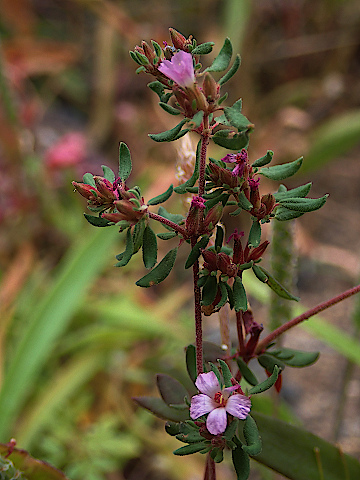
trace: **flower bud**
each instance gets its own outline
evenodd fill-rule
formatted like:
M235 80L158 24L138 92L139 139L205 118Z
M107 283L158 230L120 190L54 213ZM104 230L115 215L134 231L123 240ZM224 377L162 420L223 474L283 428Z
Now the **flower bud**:
M177 49L187 51L187 44L188 42L186 38L179 32L172 28L169 28L170 37L174 47Z
M219 87L218 83L217 83L209 72L208 71L205 75L202 87L203 89L204 94L206 98L209 103L213 103L218 99L219 95Z
M217 257L216 253L210 250L205 250L205 249L201 252L205 261L204 265L204 269L205 268L211 272L217 270Z
M224 274L230 277L234 277L238 274L238 269L237 265L233 263L228 255L222 252L220 252L217 256L217 261L218 269Z
M191 204L185 223L185 225L188 237L190 237L196 234L199 234L199 227L203 219L203 213L205 209L205 200L200 196L194 196L192 199Z
M203 224L205 229L211 232L215 226L220 220L222 216L223 208L222 204L223 203L219 202L210 209L207 214L204 220Z
M154 50L152 49L146 41L142 41L142 43L141 43L143 51L145 55L148 59L151 65L154 65L154 61L156 57Z

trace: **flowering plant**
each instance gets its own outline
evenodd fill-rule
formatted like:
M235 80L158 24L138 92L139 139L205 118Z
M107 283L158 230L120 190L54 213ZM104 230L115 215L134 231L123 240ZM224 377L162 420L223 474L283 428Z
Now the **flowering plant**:
M135 283L145 288L158 284L167 278L174 266L179 248L189 250L184 269L193 269L195 341L186 348L186 365L193 387L187 388L169 375L158 375L157 383L161 398L137 397L136 402L166 421L166 432L186 444L173 452L177 455L186 455L198 452L206 454L205 480L216 480L215 464L222 461L226 450L230 451L238 480L249 478L250 456L294 479L301 478L287 468L273 435L278 431L290 435L281 425L255 411L250 414L253 397L273 387L280 392L284 367L303 367L313 364L319 356L319 352L303 352L274 344L282 333L328 307L360 291L359 285L283 324L261 339L263 325L256 322L249 304L243 277L247 270L282 299L293 301L300 300L261 265L270 241L262 239L264 223L289 221L322 207L328 197L308 198L311 182L289 190L282 183L276 192L262 193L261 178L282 181L295 174L302 166L302 158L283 164L270 166L274 153L269 150L260 158L253 160L249 151L249 138L254 126L242 113L242 101L238 100L231 106L222 106L228 94L220 94L221 87L236 73L240 65L240 57L236 56L231 66L232 48L230 40L226 39L219 53L209 67L203 68L200 57L211 52L214 44L210 42L198 45L192 37L186 38L174 29L169 29L173 45L143 42L129 53L138 66L137 72L152 75L155 79L147 85L158 95L160 107L171 115L183 118L177 125L166 131L149 135L156 142L169 142L177 140L191 132L199 137L195 161L190 173L179 186L170 185L166 191L145 201L138 186L129 188L126 184L132 169L131 153L126 144L120 143L118 175L103 165L103 177L85 174L82 183L73 182L75 189L88 200L88 207L95 215L84 215L93 226L118 228L120 232L126 232L126 248L117 257L117 267L125 266L141 248L145 268L151 270ZM227 331L228 326L221 320L222 347L203 341L203 318L224 310L232 311L237 333L237 342L231 342ZM191 197L189 211L184 215L170 213L161 205L174 193ZM228 235L224 226L227 215L244 217L251 223L247 234L236 229ZM177 241L175 245L158 263L157 254L157 239ZM218 159L208 157L209 142L231 151ZM259 381L249 363L256 361L264 370L264 380ZM359 471L351 458L343 455L347 473ZM313 470L307 478L317 478L318 466L315 456L309 461ZM335 447L321 446L327 459L334 458ZM152 230L153 221L162 224L166 231L157 234ZM320 448L314 439L306 437L306 441L313 449ZM213 75L225 71L217 81ZM304 434L291 430L293 436ZM157 213L152 209L160 204Z

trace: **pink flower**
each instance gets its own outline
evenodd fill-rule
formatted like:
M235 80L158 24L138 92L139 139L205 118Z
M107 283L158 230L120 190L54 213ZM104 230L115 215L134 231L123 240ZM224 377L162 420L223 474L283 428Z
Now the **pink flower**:
M45 160L47 166L53 169L62 169L71 167L83 161L86 155L86 139L84 135L80 133L68 133L59 139L57 143L50 147L46 153Z
M191 400L190 415L192 419L196 419L205 414L209 414L206 421L206 427L211 434L216 435L223 433L226 429L227 425L227 413L241 419L245 419L249 413L251 408L251 403L250 398L242 394L232 393L239 388L239 384L234 386L221 389L219 382L214 372L211 372L200 374L197 379L195 384L201 394L193 396Z
M195 82L195 78L192 55L188 53L181 50L174 54L171 60L163 60L158 68L159 71L179 85L179 86L184 88L191 87Z

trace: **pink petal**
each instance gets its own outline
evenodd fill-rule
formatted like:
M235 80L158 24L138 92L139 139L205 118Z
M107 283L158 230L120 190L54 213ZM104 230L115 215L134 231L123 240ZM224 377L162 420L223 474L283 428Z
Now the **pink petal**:
M196 419L203 415L204 415L214 410L217 406L216 402L208 396L203 394L192 396L190 410L190 415L192 419Z
M167 60L162 61L158 68L159 71L179 85L183 87L189 87L195 83L195 76L194 72L192 55L184 51L180 51L175 53L171 59L171 61Z
M214 398L214 395L221 390L218 379L213 371L208 372L200 374L197 378L195 384L199 391L207 395L212 398Z
M226 409L223 407L219 407L210 412L206 422L206 426L209 432L214 435L217 435L224 432L226 428L227 424L227 418Z
M251 401L247 396L239 394L233 394L227 401L225 408L228 413L240 419L245 419L249 413L251 408Z

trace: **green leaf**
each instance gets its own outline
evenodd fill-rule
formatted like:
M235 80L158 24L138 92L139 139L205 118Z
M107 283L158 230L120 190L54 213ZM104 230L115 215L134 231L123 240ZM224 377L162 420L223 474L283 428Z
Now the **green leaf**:
M292 480L317 480L321 479L332 480L358 480L360 476L360 463L354 458L344 453L341 449L310 433L298 427L253 411L252 415L256 421L263 441L263 451L254 459L261 463Z
M193 443L179 448L172 453L176 455L182 456L196 453L201 451L209 445L209 441L204 440L204 441L196 443Z
M156 41L152 40L151 39L151 44L153 45L155 52L158 57L161 57L162 53L162 51L161 47Z
M191 53L193 54L191 55L201 55L208 54L212 51L214 44L214 42L206 42L204 43L199 45L194 48Z
M86 184L90 185L95 188L96 188L96 185L92 174L90 173L85 173L83 176L83 182Z
M215 246L215 250L219 251L221 248L223 243L224 235L224 230L222 226L218 225L217 224L216 231Z
M168 252L157 266L146 275L137 281L135 285L142 287L149 287L160 283L168 276L172 269L174 265L177 253L177 247Z
M280 201L281 205L291 210L297 211L302 213L314 211L320 208L325 204L328 194L327 194L322 197L317 199L309 198L296 198L284 199Z
M115 174L112 169L108 167L105 165L101 165L103 171L104 177L104 178L108 180L109 182L114 183L116 177Z
M157 81L153 81L146 85L159 96L160 101L162 101L164 93L165 88L164 86L161 82Z
M91 215L84 213L84 216L89 223L94 226L99 227L106 227L112 225L113 225L113 223L101 217Z
M144 231L143 236L142 253L143 251L143 261L145 268L153 268L157 261L157 240L155 234L149 225L147 225Z
M233 385L231 380L232 380L233 377L229 368L225 361L221 360L223 359L218 359L219 364L221 368L221 370L222 376L224 380L224 384L226 388L229 387L231 387Z
M192 127L193 128L199 128L203 120L204 115L204 111L202 110L201 110L198 112L191 118L190 123Z
M186 347L186 365L189 376L193 382L195 382L197 377L196 355L196 349L195 345L191 344Z
M165 111L170 114L175 116L180 114L181 112L180 110L171 106L166 103L162 102L159 102L159 106Z
M265 391L272 387L275 383L277 379L280 372L279 366L275 365L274 369L270 377L267 378L267 379L253 387L249 390L249 395L252 395L264 392Z
M158 134L149 134L149 137L153 140L157 142L169 142L175 140L183 126L187 121L187 119L183 119L181 122L171 129L160 133Z
M234 281L233 287L234 307L236 312L242 311L246 311L248 307L247 306L247 298L246 294L241 278L237 276Z
M235 417L233 417L233 419L228 425L225 431L222 436L228 441L231 441L235 435L239 423L239 419Z
M283 361L278 359L271 355L272 354L266 353L268 354L263 354L258 357L257 359L260 365L264 368L270 373L273 373L276 365L280 370L281 371L285 369L285 365Z
M243 432L246 443L246 445L243 445L242 448L246 453L252 456L260 455L262 448L262 443L261 438L259 434L258 428L254 419L249 414L245 420L243 428Z
M177 236L177 233L175 231L171 231L171 232L158 233L157 236L159 238L163 240L168 240Z
M252 209L253 207L252 203L248 200L243 191L240 191L238 195L238 203L239 207L248 211Z
M269 150L268 150L265 156L262 157L256 160L252 165L253 168L262 167L270 163L272 160L274 153L273 151Z
M124 183L130 175L132 169L131 154L129 149L127 145L123 142L121 142L119 148L119 176Z
M211 66L205 69L205 72L219 72L223 71L227 69L230 63L232 55L232 46L229 38L226 38L222 47L219 53L215 59L214 60Z
M302 212L291 210L281 205L276 207L275 212L275 219L279 221L285 221L292 220L299 217L303 215L303 212Z
M185 265L185 269L187 269L191 267L196 261L199 257L201 253L200 250L205 249L209 241L209 237L208 235L204 235L194 246L191 251L186 261Z
M258 384L258 380L254 374L250 369L248 366L241 357L236 357L236 362L239 368L240 372L244 378L250 385L254 386Z
M264 274L266 275L268 280L263 283L265 283L279 296L288 300L300 301L300 298L292 294L284 287L266 270L262 267L258 265L256 267ZM254 264L253 269L255 271L254 269L255 265Z
M199 434L198 431L194 431L193 429L193 431L186 433L181 433L176 435L177 440L181 441L182 442L192 444L192 443L196 443L204 441L204 437Z
M241 98L231 107L224 107L224 114L229 124L233 126L239 130L237 131L246 131L253 126L245 116L241 114L242 102Z
M241 62L241 58L239 54L237 54L232 66L231 67L228 71L218 82L221 87L223 85L232 78L236 73L240 66Z
M303 157L300 158L292 162L287 163L279 165L275 165L271 167L264 167L258 172L271 180L275 180L277 181L282 180L289 177L293 175L298 171L301 166L303 161Z
M221 298L219 302L215 307L218 308L220 308L226 304L228 298L228 294L227 289L224 282L221 281L220 280L218 285L220 290L221 296Z
M122 267L126 265L127 265L131 258L134 253L134 245L132 236L130 227L127 231L126 242L126 246L125 251L116 256L118 263L114 265L117 267Z
M271 354L277 358L281 359L285 364L291 367L305 367L311 365L316 362L319 357L320 352L306 352L298 350L283 347L274 351L268 351L269 354Z
M206 306L210 305L214 302L217 292L218 288L217 279L215 276L209 275L207 278L206 282L202 288L202 302L201 300L202 305Z
M169 375L163 374L157 374L156 378L157 384L158 389L162 398L167 405L170 406L173 404L184 404L184 400L188 395L188 393L184 386L177 380Z
M235 470L237 476L237 480L247 480L250 474L250 460L248 454L243 450L239 440L237 446L232 452L232 459Z
M261 237L261 226L259 221L258 220L254 220L250 229L248 243L250 247L257 247L260 245Z
M309 192L313 183L310 182L306 184L293 189L287 190L285 186L280 184L278 192L274 193L274 197L277 202L287 199L302 197L306 197L306 196Z
M232 150L236 150L238 151L242 149L247 147L249 142L249 137L248 132L241 132L236 134L229 137L225 137L221 134L219 134L220 131L216 132L212 138L215 144L228 149Z
M133 399L137 404L146 409L150 411L159 418L176 422L181 422L186 421L189 417L189 410L182 410L168 406L162 398L150 397L145 396L143 397L133 397Z
M136 253L140 249L143 244L143 237L146 225L145 221L141 221L134 225L132 238L134 247L134 252L132 253Z
M171 184L167 190L163 193L155 197L154 197L147 202L148 205L156 205L164 202L172 195L173 191L173 185Z
M200 152L201 154L201 141L200 139L197 146L196 155L196 160L194 168L194 171L192 175L185 183L174 188L174 191L179 194L183 194L187 192L187 188L189 187L193 187L195 184L199 176Z
M180 224L184 219L184 217L180 214L173 214L169 212L162 206L160 206L158 210L158 215L159 215L177 224ZM162 225L166 228L171 231L173 231L173 229L172 228L167 226L168 225Z

